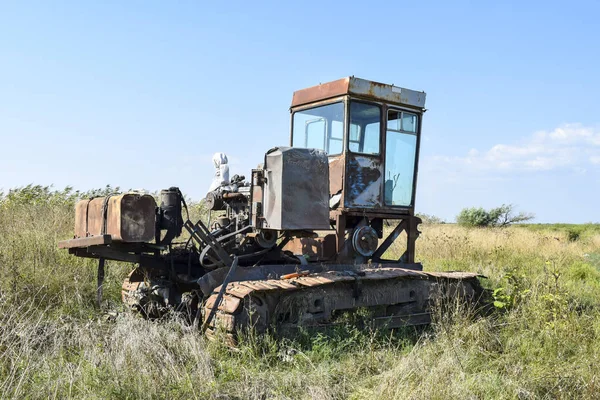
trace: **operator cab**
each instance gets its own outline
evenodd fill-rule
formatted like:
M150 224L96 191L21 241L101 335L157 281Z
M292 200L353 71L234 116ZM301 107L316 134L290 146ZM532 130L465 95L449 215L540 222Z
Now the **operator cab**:
M346 78L297 91L293 95L291 109L291 146L323 150L328 154L329 168L330 220L335 226L338 252L343 255L347 246L349 233L353 235L351 241L355 251L381 262L384 253L398 236L405 232L406 251L399 260L408 264L414 263L415 241L419 234L416 226L422 221L414 215L415 196L422 117L425 110L426 93L352 77ZM383 220L398 220L396 227L379 247L377 238L383 239Z
M425 93L351 77L294 92L291 110L291 146L296 147L321 149L328 153L330 168L330 191L332 208L347 211L376 211L387 214L413 214L421 124L421 118L424 111Z

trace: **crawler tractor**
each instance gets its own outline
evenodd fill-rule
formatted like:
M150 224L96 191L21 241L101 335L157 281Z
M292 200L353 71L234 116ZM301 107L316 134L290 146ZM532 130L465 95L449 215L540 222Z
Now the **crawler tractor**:
M98 259L98 302L101 301L105 260L128 261L136 266L122 284L123 302L151 319L172 310L186 310L210 337L220 328L233 338L240 330L251 327L260 333L272 329L282 332L299 327L325 327L334 323L340 315L360 309L368 309L377 326L392 328L430 323L432 302L458 298L477 303L482 291L477 274L462 272L426 272L415 260L415 245L421 220L414 214L416 181L423 114L425 110L425 93L351 77L294 92L292 100L290 146L271 148L247 178L236 174L232 179L217 162L217 181L206 196L205 204L210 210L210 222L190 221L182 192L174 187L161 191L158 206L153 196L139 193L127 193L79 201L75 214L75 238L58 243L75 256Z

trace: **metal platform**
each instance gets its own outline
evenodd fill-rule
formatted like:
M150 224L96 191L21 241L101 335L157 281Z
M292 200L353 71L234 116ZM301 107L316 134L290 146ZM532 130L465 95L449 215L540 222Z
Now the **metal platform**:
M104 235L91 236L82 238L76 238L68 240L60 241L57 246L61 249L82 248L86 248L90 246L107 245L112 243L112 239L111 235L106 234Z

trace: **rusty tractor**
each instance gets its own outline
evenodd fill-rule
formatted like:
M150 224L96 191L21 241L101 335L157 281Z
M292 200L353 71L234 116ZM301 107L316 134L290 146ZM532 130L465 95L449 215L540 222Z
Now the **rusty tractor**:
M123 302L151 319L173 310L185 311L211 337L219 328L232 338L242 329L250 327L261 333L268 330L283 331L300 327L328 327L341 315L359 309L368 309L376 326L392 328L409 325L428 324L431 320L431 306L434 301L458 297L476 303L483 292L477 274L464 272L425 272L415 258L415 246L421 221L414 212L421 129L426 93L351 77L294 92L292 99L290 145L270 149L259 166L251 171L249 179L235 174L230 180L225 154L215 156L215 179L205 199L210 212L209 223L190 221L182 192L174 187L161 191L158 206L154 197L139 193L126 193L79 201L75 213L75 238L58 243L75 256L98 259L98 303L102 297L105 260L125 261L136 265L122 285Z

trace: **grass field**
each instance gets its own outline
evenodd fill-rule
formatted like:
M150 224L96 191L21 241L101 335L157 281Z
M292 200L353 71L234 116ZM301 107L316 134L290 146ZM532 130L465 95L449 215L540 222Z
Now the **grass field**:
M545 398L600 398L600 232L596 225L576 226L524 226L501 229L466 229L453 225L423 225L417 256L428 270L471 270L487 276L486 285L495 290L496 314L480 319L460 307L446 314L437 313L433 325L425 329L407 329L397 332L380 332L343 326L327 335L304 335L292 341L247 335L236 352L216 343L207 343L201 335L173 319L152 323L122 311L120 304L120 285L131 265L108 263L104 310L95 309L95 263L75 258L56 248L56 242L72 235L74 194L69 191L53 192L43 188L31 188L27 193L0 196L0 399L11 398L252 398L381 399L470 398L530 399Z

